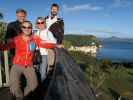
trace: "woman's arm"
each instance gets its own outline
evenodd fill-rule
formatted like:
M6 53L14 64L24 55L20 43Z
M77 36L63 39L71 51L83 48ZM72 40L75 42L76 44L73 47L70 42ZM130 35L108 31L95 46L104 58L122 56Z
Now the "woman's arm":
M56 44L54 43L52 43L52 41L39 39L41 38L37 36L34 36L34 39L37 46L37 47L41 48L39 47L44 48L48 48L49 49L57 47L56 46Z

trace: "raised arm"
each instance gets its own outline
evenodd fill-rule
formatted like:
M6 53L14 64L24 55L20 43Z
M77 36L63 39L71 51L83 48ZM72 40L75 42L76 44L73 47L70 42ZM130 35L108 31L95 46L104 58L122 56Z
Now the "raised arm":
M44 48L46 48L51 49L56 47L56 44L51 41L47 40L43 40L39 38L41 37L35 36L34 35L34 39L37 46L37 47L41 48L39 47Z

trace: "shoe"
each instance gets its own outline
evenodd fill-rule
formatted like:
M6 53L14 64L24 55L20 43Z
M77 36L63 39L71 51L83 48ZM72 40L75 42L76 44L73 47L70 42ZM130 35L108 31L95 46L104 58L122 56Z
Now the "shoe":
M11 96L11 100L16 100L16 97L15 96Z
M23 100L23 98L21 97L16 97L16 100Z

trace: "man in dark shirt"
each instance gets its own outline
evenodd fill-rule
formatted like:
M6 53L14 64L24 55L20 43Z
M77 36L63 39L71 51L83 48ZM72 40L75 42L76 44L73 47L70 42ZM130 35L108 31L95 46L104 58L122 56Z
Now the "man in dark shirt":
M16 21L9 23L7 27L7 31L5 37L5 39L8 39L13 38L19 34L20 32L21 34L21 23L25 21L26 20L27 12L23 9L17 9L16 12Z

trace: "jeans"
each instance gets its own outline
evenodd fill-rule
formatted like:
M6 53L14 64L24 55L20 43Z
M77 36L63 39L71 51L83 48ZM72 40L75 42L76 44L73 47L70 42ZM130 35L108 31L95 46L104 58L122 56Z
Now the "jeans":
M47 55L42 55L42 63L40 65L40 69L39 70L41 77L41 81L43 82L45 80L46 76L47 64Z

